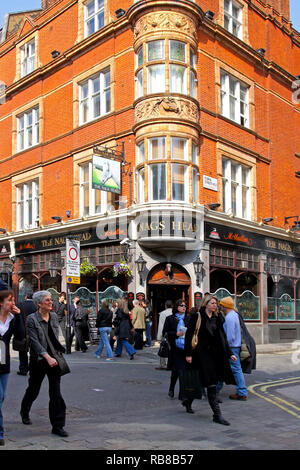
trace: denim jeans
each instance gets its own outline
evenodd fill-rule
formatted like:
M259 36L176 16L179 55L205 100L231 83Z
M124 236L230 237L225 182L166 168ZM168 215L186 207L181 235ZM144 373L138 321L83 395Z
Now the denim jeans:
M4 436L3 418L2 413L2 404L6 396L7 387L8 381L9 373L5 374L0 374L0 438L1 440Z
M230 357L230 364L231 368L236 384L236 393L241 396L247 396L248 394L248 390L246 386L243 372L241 367L240 356L239 358L240 352L241 347L235 348L231 347L232 352L238 360L235 363ZM217 394L219 393L223 386L223 382L218 382L217 385L216 390Z
M99 345L94 355L101 356L102 351L104 346L106 347L106 351L107 355L108 358L112 358L113 356L112 350L110 345L109 336L112 328L110 327L101 327L100 329L99 327L100 337Z
M124 339L118 338L117 345L115 352L115 354L117 354L121 355L122 353L123 345L129 355L134 355L136 352L132 345L126 340Z
M146 344L149 346L153 345L152 344L151 332L152 322L146 322L146 337L147 339Z

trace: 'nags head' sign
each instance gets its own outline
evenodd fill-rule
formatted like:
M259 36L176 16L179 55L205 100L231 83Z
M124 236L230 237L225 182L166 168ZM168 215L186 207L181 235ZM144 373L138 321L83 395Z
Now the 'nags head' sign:
M111 192L119 194L121 193L121 162L119 161L113 160L99 156L93 155L92 176L92 188L104 191Z

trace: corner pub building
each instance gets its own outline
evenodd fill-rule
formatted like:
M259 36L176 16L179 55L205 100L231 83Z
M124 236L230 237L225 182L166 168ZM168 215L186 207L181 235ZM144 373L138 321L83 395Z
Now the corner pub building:
M0 36L1 103L0 108L0 272L22 300L27 287L50 290L53 295L66 288L65 247L66 235L76 235L81 241L81 261L89 268L81 278L81 286L71 285L72 293L77 289L91 313L103 298L113 299L126 291L134 296L140 291L151 301L154 312L153 333L155 338L159 313L167 299L184 298L190 307L198 301L199 292L211 292L220 297L230 294L258 343L300 340L300 122L299 94L300 34L293 27L289 15L289 0L117 0L41 0L41 9L6 14ZM120 193L94 189L92 182L94 154L120 162L121 186ZM112 276L112 266L124 259L133 272L132 277Z

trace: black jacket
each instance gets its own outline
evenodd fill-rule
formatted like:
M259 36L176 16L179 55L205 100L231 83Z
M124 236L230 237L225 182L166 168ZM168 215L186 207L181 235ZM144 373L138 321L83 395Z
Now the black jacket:
M116 313L116 316L114 321L115 331L115 335L119 337L121 339L129 339L131 335L131 331L133 327L129 314L124 312L122 309L118 309Z
M24 324L22 318L20 314L16 314L9 324L9 328L3 336L0 336L0 340L4 341L6 348L6 364L0 364L0 374L5 374L10 372L10 340L13 334L19 341L25 338L25 331Z
M67 304L63 303L61 303L58 301L56 301L53 306L53 310L57 315L59 321L61 321L65 319L66 317L65 311L67 310Z
M178 338L177 333L177 328L179 320L174 313L166 317L163 329L163 337L166 333L170 347L169 351L168 364L167 366L168 370L180 370L185 368L187 363L186 364L184 350L180 350L180 349L176 347L176 339ZM187 328L187 324L188 325L190 317L185 315L184 319L184 323Z
M194 369L199 369L202 380L203 386L216 385L217 381L221 381L230 384L236 384L230 366L229 358L233 354L228 344L226 336L223 327L223 321L220 316L216 316L212 322L208 317L203 307L200 311L201 317L201 326L198 335L198 344L194 350L191 345L193 336L198 318L198 314L193 314L190 319L185 337L185 355L193 357L191 367ZM215 326L215 331L212 329L213 323Z
M244 373L250 374L252 370L256 370L256 346L255 342L253 338L248 331L243 319L241 315L237 312L238 313L240 322L241 330L242 335L248 350L251 356L248 358L241 361L241 366Z
M109 308L105 308L100 310L99 310L97 314L96 325L97 328L110 327L112 327L112 318L113 314L111 310Z

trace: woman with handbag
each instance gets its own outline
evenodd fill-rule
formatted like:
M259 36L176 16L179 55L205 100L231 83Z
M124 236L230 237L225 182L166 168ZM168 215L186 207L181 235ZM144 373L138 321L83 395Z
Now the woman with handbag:
M185 338L185 333L189 319L186 313L186 304L184 300L177 300L173 309L172 315L167 316L163 328L163 336L167 335L170 347L168 361L168 370L171 370L171 375L168 395L170 398L174 398L174 394L175 386L181 370L185 369L186 364L184 348ZM179 394L178 398L181 400L183 399L181 387L179 389Z
M218 299L211 295L207 295L204 299L199 313L195 313L191 316L186 333L185 340L185 354L187 363L193 368L198 370L200 375L200 380L203 386L207 388L207 395L209 403L213 411L213 421L220 424L229 425L230 423L223 418L216 395L216 385L218 381L223 381L226 383L235 383L232 374L229 363L229 358L236 362L236 358L229 347L223 327L223 321L218 315Z
M49 385L49 416L52 427L52 433L64 437L68 436L67 432L63 429L65 425L66 407L60 389L61 375L69 371L61 353L66 351L59 341L59 323L56 313L52 312L52 300L49 291L38 291L33 296L33 300L37 306L37 311L27 317L27 329L30 340L30 351L29 378L28 387L23 398L20 412L23 424L28 425L32 424L29 414L32 404L38 396L43 379L47 374Z
M15 305L13 292L8 290L1 290L0 293L0 446L5 445L4 436L4 432L2 410L2 405L6 395L7 388L10 369L10 340L12 335L21 342L25 337L25 329L20 315L20 311Z

